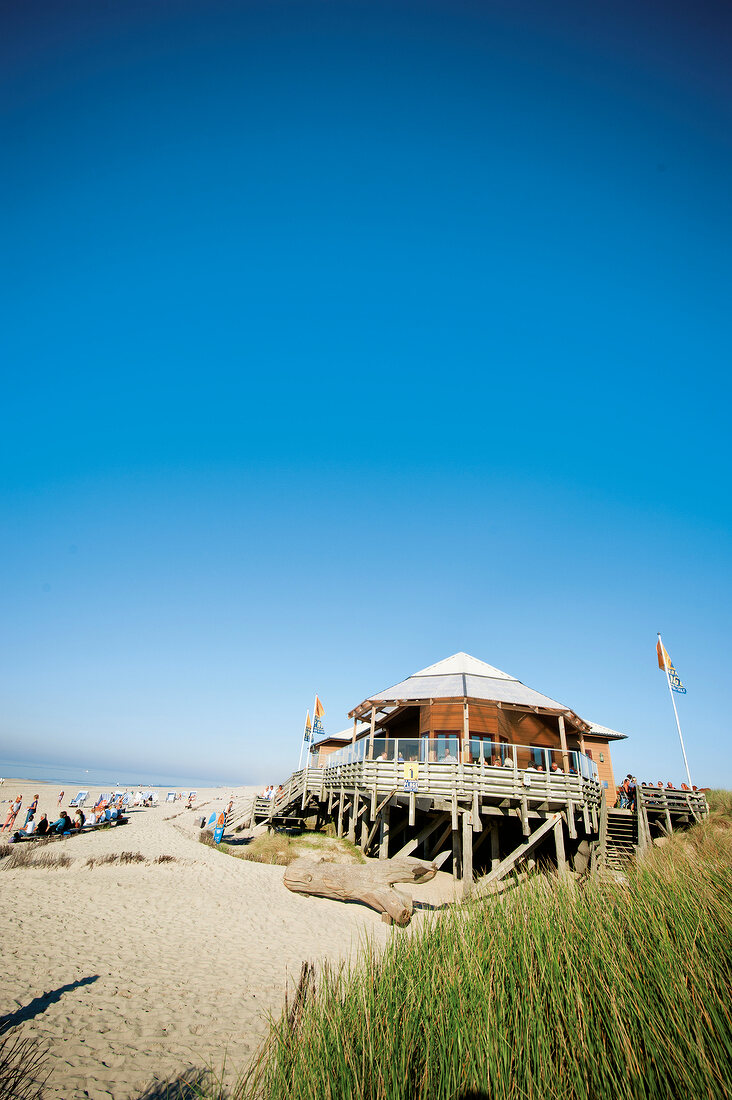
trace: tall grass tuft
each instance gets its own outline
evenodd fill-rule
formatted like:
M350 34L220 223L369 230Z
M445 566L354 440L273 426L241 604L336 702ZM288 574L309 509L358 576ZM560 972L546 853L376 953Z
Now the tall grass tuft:
M269 1041L237 1091L239 1100L309 1100L313 1095L333 1100L453 1100L475 1096L491 1100L678 1100L732 1096L732 1023L729 992L732 987L732 833L708 822L654 851L629 872L627 884L590 881L584 886L537 876L507 897L482 899L430 918L423 927L395 931L381 955L371 946L356 969L326 969L299 1005L295 1019L290 1011L273 1024Z
M7 1034L0 1037L0 1096L5 1100L42 1100L44 1093L44 1087L49 1075L47 1064L47 1052L33 1039Z

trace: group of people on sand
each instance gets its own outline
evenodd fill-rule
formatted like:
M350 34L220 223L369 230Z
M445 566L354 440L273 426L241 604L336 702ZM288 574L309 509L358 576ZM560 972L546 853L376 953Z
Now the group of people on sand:
M118 798L110 802L101 798L87 815L79 806L75 811L73 819L65 809L54 822L49 822L46 812L37 818L39 795L35 794L27 809L23 823L15 828L22 806L23 799L20 794L13 800L0 833L9 832L14 842L32 837L41 837L59 835L71 835L87 827L109 820L120 819L122 815L122 799ZM63 791L59 794L58 806L62 802L64 795Z

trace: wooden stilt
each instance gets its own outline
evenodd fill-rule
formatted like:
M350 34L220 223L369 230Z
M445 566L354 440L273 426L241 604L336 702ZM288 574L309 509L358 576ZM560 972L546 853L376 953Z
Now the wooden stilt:
M521 800L521 815L522 829L524 836L528 836L531 832L528 815L528 807L526 795L522 793Z
M356 787L350 812L347 838L355 844L357 818L359 806L359 791Z
M452 829L452 839L453 861L452 875L454 880L460 877L462 869L461 864L460 842L461 838L459 829Z
M567 799L567 821L569 836L572 840L577 838L577 832L575 820L575 808L572 799Z
M499 830L497 825L492 825L490 830L491 838L491 871L494 871L498 866L500 862L500 853Z
M432 850L430 858L434 860L442 850L452 831L452 826L449 819L443 831L438 838Z
M558 871L560 875L565 874L567 869L563 829L563 824L560 818L554 826L554 837L556 853Z
M481 888L488 886L492 883L497 881L510 871L520 859L530 851L561 819L559 813L553 813L546 818L539 827L490 872L481 882Z
M472 819L471 814L464 812L463 817L462 842L462 857L463 897L470 897L473 887L473 836Z
M341 786L338 813L337 836L342 839L343 833L343 822L344 810L345 794L343 786Z
M472 816L473 823L472 827L474 832L481 832L483 827L480 815L480 808L478 792L476 787L473 793Z
M436 817L425 825L416 836L412 838L397 852L397 856L403 856L410 855L417 849L419 845L427 841L430 836L438 829L444 826L449 820L447 813ZM451 825L447 826L451 829Z
M387 859L388 855L390 824L390 816L391 808L388 804L383 807L381 814L380 832L379 849L379 859Z

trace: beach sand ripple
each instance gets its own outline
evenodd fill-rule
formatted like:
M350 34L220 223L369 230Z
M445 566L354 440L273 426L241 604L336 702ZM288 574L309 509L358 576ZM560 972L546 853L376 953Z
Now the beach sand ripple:
M180 803L130 813L129 825L53 843L44 850L66 851L73 860L68 868L4 870L0 859L0 920L3 965L0 977L0 1014L14 1031L41 1039L49 1047L51 1071L47 1096L60 1100L109 1098L132 1100L143 1096L152 1082L211 1066L241 1067L252 1057L266 1030L268 1014L280 1011L287 983L298 979L302 960L353 957L370 933L382 944L389 931L369 908L290 893L283 885L283 869L230 858L197 842L201 813L222 808L232 793L239 805L252 796L254 789L199 791L198 803L208 803L200 813L182 811ZM6 798L22 791L26 807L33 793L41 793L40 810L55 818L57 788L12 781L1 789ZM87 859L125 852L141 852L146 862L87 865ZM174 862L152 863L161 855L174 856Z

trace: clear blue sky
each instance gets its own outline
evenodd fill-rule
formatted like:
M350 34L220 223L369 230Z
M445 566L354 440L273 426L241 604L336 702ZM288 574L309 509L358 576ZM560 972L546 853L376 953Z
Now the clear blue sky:
M631 738L614 753L616 772L680 781L683 772L668 693L654 658L659 629L689 693L679 701L694 782L730 786L730 202L732 107L728 28L720 4L293 2L27 2L4 9L0 69L3 247L2 282L0 756L166 771L234 782L281 781L297 758L304 711L319 692L330 732L346 726L346 711L368 695L457 650L466 650Z

